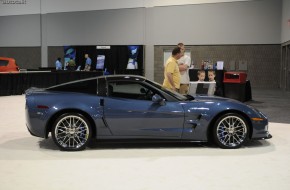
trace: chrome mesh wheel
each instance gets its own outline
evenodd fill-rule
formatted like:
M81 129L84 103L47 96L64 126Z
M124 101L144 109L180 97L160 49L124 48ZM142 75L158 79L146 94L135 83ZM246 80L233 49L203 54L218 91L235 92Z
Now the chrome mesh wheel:
M240 116L234 115L230 115L221 119L218 123L216 127L216 136L218 141L222 146L223 144L223 148L235 148L241 146L241 144L243 144L247 137L248 131L246 122Z
M72 114L62 117L56 124L53 133L56 144L65 150L77 150L83 148L89 139L90 135L90 129L88 123L81 117L77 115Z

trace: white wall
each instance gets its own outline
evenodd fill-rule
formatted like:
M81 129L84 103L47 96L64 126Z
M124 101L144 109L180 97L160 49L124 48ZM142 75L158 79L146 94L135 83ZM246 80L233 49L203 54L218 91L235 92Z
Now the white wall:
M273 0L265 0L261 1L254 1L229 3L207 4L144 8L123 9L56 13L45 14L47 26L46 25L47 42L48 46L77 45L91 45L96 44L109 45L116 44L121 45L128 44L163 45L171 45L176 44L181 41L187 44L193 45L216 44L279 44L281 40L281 1Z
M48 46L78 45L121 45L140 44L144 44L144 8L136 8L132 9L127 9L92 11L76 12L62 13L46 14L47 20L47 42Z
M55 13L18 16L0 16L1 31L0 42L0 46L26 46L45 45L52 46L65 45L120 44L171 45L181 41L187 44L195 45L212 44L278 44L289 39L289 27L287 23L287 19L290 13L289 8L289 0L284 0L283 12L282 31L283 36L281 38L281 15L282 3L278 0L262 0L258 1L250 1L225 3L203 4L176 6L168 6L145 8L117 9L111 10L84 11ZM126 0L125 6L132 3L132 6L142 5L143 1ZM105 1L97 1L99 5L104 4L99 8L107 8L113 0ZM168 4L172 1L164 1L150 0L156 5L163 5ZM54 8L66 6L59 4L57 0L42 0L46 3L50 2L50 6L54 3L59 5ZM28 4L38 4L33 0L26 0ZM68 0L62 0L61 3L68 2ZM77 6L81 1L75 1ZM183 3L190 3L184 0ZM92 7L96 6L91 3ZM113 5L117 7L121 5Z
M290 1L290 0L283 0L282 5L283 5L282 8L282 17L281 26L282 30L281 31L282 35L281 33L281 42L283 43L289 41L290 41L290 24L289 22L288 24L288 19L290 23Z
M143 1L145 0L42 0L42 12L43 14L47 13L66 12L84 11L99 10L117 9L130 8L137 8L144 7L143 5Z
M250 1L248 0L177 0L179 1L173 0L0 0L0 16L16 15L35 14L41 14L63 12L87 11L96 10L119 9L128 8L153 7L156 6L169 6L176 5L199 4L223 2Z
M40 6L41 0L16 0L14 1L18 3L16 4L13 3L15 2L8 0L0 0L0 16L17 15L36 14L40 14L41 12Z
M281 40L281 28L280 24L281 18L281 1L273 0L265 0L261 1L255 1L228 3L208 4L180 6L160 7L148 8L147 15L149 20L146 26L149 36L146 40L157 45L171 45L176 44L181 41L187 44L195 45L212 44L279 44Z
M200 4L215 3L233 2L242 1L255 1L253 0L177 0L144 0L144 6L147 7L167 6L180 5Z
M41 44L41 37L40 33L41 29L40 27L41 19L39 14L35 14L37 15L33 15L11 16L0 16L0 26L1 30L0 41L0 47L11 47L32 46L40 46Z

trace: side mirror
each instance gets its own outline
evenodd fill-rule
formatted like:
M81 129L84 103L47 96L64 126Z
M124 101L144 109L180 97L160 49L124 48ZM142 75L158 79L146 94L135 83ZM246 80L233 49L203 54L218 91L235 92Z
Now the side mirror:
M140 93L145 94L146 94L146 90L143 88L141 88L140 91Z
M163 99L160 95L156 94L152 96L152 102L157 103L161 105L165 105L165 99Z

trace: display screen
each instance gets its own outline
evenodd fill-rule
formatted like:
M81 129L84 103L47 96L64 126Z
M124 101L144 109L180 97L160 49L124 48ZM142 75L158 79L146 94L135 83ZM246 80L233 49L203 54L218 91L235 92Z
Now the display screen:
M104 68L105 59L105 55L99 55L97 56L96 69L100 69L103 70Z

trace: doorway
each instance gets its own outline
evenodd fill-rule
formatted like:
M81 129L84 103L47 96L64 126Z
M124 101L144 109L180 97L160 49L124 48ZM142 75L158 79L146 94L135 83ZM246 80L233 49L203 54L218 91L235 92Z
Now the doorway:
M280 74L280 88L283 90L290 91L290 41L282 45L282 49L281 54L282 54Z

